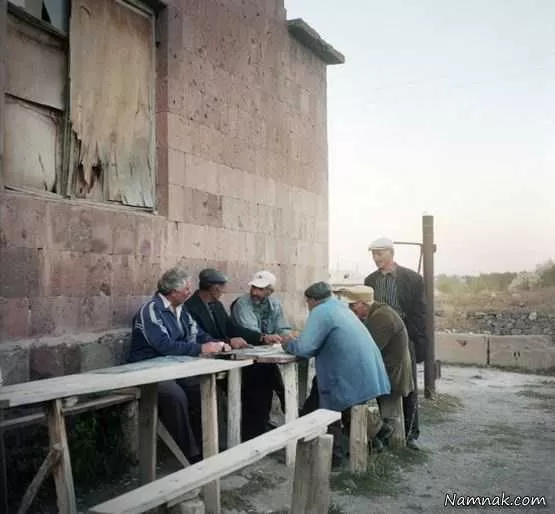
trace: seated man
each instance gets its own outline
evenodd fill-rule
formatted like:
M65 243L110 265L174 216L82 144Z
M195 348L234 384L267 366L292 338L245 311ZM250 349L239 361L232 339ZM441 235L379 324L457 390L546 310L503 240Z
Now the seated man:
M345 304L332 297L332 291L327 283L319 282L310 286L305 292L305 298L310 312L303 330L299 337L283 343L284 350L295 355L307 358L315 356L316 373L318 392L318 404L313 406L342 412L342 419L347 432L350 428L350 408L376 398L390 393L390 385L381 354L370 334ZM333 466L339 466L342 460L341 427L337 423L329 427L334 436Z
M335 292L348 303L350 308L364 324L370 332L381 352L391 385L391 396L406 397L414 388L408 334L404 322L397 312L386 304L374 301L373 287L365 286L355 286L340 289ZM410 433L409 420L405 420L405 435ZM380 404L380 397L377 402Z
M266 334L284 336L290 336L291 328L284 315L281 303L273 294L277 279L271 272L263 270L256 273L248 284L250 288L249 293L239 297L231 304L231 315L236 324L249 329ZM260 375L256 389L258 400L252 403L254 407L259 406L268 412L269 417L274 390L277 394L283 411L285 406L283 382L277 364L265 364L260 366Z
M227 342L235 349L243 348L249 345L273 344L282 340L279 336L265 334L259 331L239 326L230 317L220 299L225 290L227 279L223 274L214 269L205 269L199 273L199 287L186 303L187 309L201 328L215 339ZM266 373L267 368L258 364L243 368L242 376L243 380L242 403L243 408L242 425L242 440L246 441L265 432L271 406L262 403L258 393L259 376Z
M138 310L132 321L132 338L128 362L136 362L167 355L182 355L197 356L203 353L209 353L231 350L228 344L216 340L201 329L183 307L192 290L190 280L186 273L181 268L172 268L164 273L159 281L156 294ZM158 384L158 409L160 419L190 462L194 463L202 459L199 444L202 440L200 414L200 390L197 382L193 379L169 380Z

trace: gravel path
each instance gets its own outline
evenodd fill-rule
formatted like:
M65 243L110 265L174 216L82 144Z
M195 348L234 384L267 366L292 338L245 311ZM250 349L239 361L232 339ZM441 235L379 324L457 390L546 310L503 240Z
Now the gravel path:
M446 493L466 496L529 495L546 497L547 508L516 507L488 508L465 508L465 513L492 512L555 512L555 378L506 372L490 369L444 366L441 379L437 382L438 398L437 402L422 401L422 434L419 442L425 451L407 462L404 458L394 460L402 468L389 479L369 483L371 490L390 490L388 495L372 493L360 494L366 484L363 480L358 484L346 474L336 475L332 479L335 486L332 496L333 507L330 512L350 514L422 512L430 513L456 511L461 508L444 507ZM223 481L223 489L230 489L224 497L227 513L285 513L289 495L287 471L272 458L261 463Z

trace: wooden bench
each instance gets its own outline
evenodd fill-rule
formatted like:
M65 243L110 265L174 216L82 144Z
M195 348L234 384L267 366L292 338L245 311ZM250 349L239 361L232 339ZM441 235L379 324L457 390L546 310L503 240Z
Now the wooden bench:
M297 455L292 492L291 514L320 514L329 512L329 477L331 461L333 437L325 434L329 425L339 420L342 415L338 412L320 409L223 452L108 501L90 508L88 512L92 514L132 514L145 512L163 506L169 508L180 502L186 494L206 485L249 465L276 451L286 447L292 442L297 443ZM219 514L221 510L219 496L217 503L207 508L207 514Z

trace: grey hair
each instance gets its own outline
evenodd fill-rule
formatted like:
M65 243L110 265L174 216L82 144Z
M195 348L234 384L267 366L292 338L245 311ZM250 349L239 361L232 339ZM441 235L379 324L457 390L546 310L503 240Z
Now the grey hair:
M330 285L325 282L321 281L313 284L306 289L304 293L305 297L309 299L313 299L317 301L320 301L330 297L332 295L332 291Z
M164 295L170 294L174 290L180 289L184 287L185 283L189 280L189 276L183 268L179 267L173 267L166 271L161 277L158 282L157 289L158 287L158 292Z

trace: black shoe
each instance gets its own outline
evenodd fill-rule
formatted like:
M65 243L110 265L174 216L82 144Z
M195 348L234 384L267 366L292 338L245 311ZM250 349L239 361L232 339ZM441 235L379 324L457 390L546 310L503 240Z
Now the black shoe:
M384 444L380 438L376 437L372 440L371 445L371 451L374 452L379 453L383 451L384 449Z
M415 439L408 439L406 443L406 447L410 449L420 451L421 449L421 448L418 444Z
M203 459L202 455L198 454L199 455L192 456L188 459L190 464L192 465L203 460Z
M394 432L394 428L388 423L384 421L381 428L376 435L376 437L380 439L384 444L387 444L387 441L390 439Z

